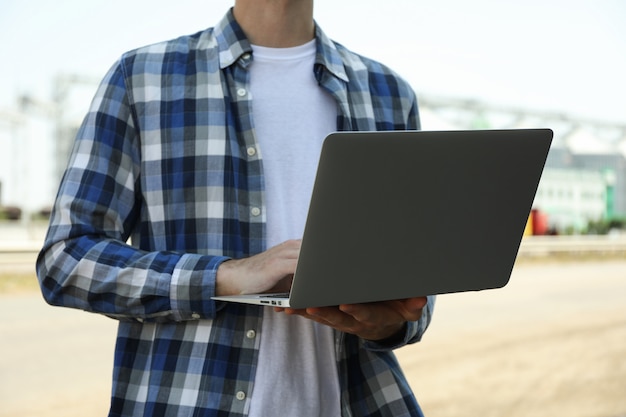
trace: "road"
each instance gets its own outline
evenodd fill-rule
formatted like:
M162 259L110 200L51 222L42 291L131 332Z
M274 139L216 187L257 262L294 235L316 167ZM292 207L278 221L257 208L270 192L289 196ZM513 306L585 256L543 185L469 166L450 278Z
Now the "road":
M478 416L485 417L536 417L557 416L580 417L626 417L626 259L557 263L551 262L521 262L515 268L510 282L504 289L439 296L433 323L422 342L397 351L400 362L428 417ZM0 417L85 417L106 415L110 385L115 321L92 314L47 306L34 289L21 289L0 294L0 393Z

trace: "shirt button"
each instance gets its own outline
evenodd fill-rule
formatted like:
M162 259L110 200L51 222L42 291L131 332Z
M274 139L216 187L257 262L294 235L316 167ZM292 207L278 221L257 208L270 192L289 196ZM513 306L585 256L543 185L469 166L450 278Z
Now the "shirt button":
M252 216L256 217L260 215L261 213L261 209L257 207L253 207L251 210L251 212Z
M244 88L239 88L237 91L237 95L240 97L244 97L247 93L246 89Z
M236 393L236 398L241 401L245 399L246 398L246 394L242 391L240 391Z
M247 154L250 156L254 156L256 154L256 150L255 147L252 146L247 148Z
M255 338L256 334L255 330L248 330L246 333L246 337L249 339L251 339Z
M191 316L194 319L200 319L201 315L200 317L200 314L196 313L192 313Z

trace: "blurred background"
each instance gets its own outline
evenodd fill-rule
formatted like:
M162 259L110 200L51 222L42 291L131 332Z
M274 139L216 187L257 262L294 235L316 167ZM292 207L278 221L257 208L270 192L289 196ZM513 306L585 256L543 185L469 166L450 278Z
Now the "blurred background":
M315 18L327 34L358 53L384 62L409 81L418 94L423 130L540 127L551 127L556 134L513 274L521 286L491 293L498 299L449 296L440 300L430 346L427 341L400 354L430 416L477 415L561 415L611 417L626 416L626 346L626 222L626 3L620 0L527 0L523 2L487 0L392 0L385 2L366 0L316 0ZM106 408L115 322L78 312L50 309L38 297L33 271L34 258L44 236L47 219L75 135L101 77L124 51L213 26L232 4L232 0L97 0L83 1L3 0L0 9L0 296L0 309L10 317L0 328L0 403L0 416L54 415L103 415ZM594 354L582 368L566 362L546 368L527 356L532 348L548 358L557 351L566 359L593 349ZM592 398L582 407L580 393L569 384L588 368L607 370L586 382ZM481 341L458 334L468 328L466 307L479 322L490 316ZM494 385L507 383L514 395L495 397ZM17 391L50 400L37 407ZM495 344L505 362L487 362ZM547 387L538 383L549 378L545 373L564 376ZM530 306L541 313L519 321L520 310L528 312ZM528 408L529 396L547 401L534 403L535 414ZM440 383L422 386L422 373ZM572 284L565 297L558 289ZM69 362L75 362L75 371L66 373ZM539 338L547 344L538 346L529 343ZM545 337L568 333L569 339ZM447 384L456 374L458 387ZM522 368L499 366L515 362ZM73 333L73 337L61 337L62 331Z
M562 234L604 233L623 227L626 210L626 36L626 5L619 0L529 1L522 2L441 0L436 2L397 0L383 4L367 0L317 1L315 17L329 35L359 53L380 60L395 69L412 84L420 99L423 128L429 130L484 128L551 127L555 132L554 144L535 203L540 219L533 234L557 233ZM4 0L0 17L0 53L3 63L0 67L0 201L4 218L20 219L25 223L48 212L64 168L73 138L99 81L121 53L136 47L200 30L217 23L233 0L132 1L108 0L46 2L42 0Z

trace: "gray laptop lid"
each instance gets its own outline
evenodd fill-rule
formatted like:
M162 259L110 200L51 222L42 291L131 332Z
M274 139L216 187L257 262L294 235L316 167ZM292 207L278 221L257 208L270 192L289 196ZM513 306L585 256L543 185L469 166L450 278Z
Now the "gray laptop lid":
M510 277L552 139L552 131L548 129L523 129L519 130L457 131L344 132L331 134L324 142L289 304L294 308L367 302L455 292L498 288L506 285Z

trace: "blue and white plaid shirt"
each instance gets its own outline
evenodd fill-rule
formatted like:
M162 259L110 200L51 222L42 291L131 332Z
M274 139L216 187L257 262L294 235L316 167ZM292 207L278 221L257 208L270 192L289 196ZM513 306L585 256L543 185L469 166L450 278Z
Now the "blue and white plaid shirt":
M110 416L246 416L254 381L263 316L261 307L213 302L216 269L225 259L251 256L265 250L264 179L250 109L248 68L253 59L250 45L230 11L215 28L125 53L105 76L81 128L55 203L48 234L36 266L43 294L48 303L104 314L120 320L114 363L114 378ZM313 71L320 85L338 101L338 130L390 130L419 128L416 97L410 87L386 67L354 54L329 39L316 27L317 56ZM343 416L418 416L422 414L391 349L420 340L430 320L435 299L430 299L421 321L409 323L403 340L389 347L335 331Z

